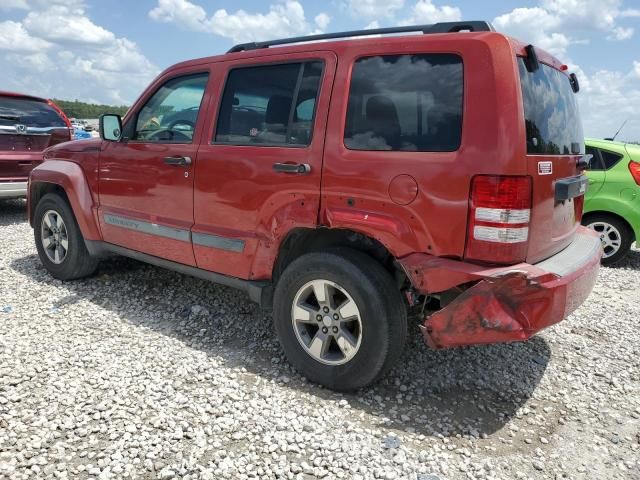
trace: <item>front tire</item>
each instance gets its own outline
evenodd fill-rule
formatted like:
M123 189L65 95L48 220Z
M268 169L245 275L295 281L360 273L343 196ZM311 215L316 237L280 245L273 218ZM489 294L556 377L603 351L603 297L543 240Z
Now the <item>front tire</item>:
M38 254L42 263L50 274L55 278L61 280L72 280L88 276L95 272L99 261L89 255L87 249L73 213L66 199L55 193L49 193L42 197L36 207L34 217L34 235Z
M606 266L615 264L622 260L629 252L633 241L633 232L625 222L614 216L603 214L594 214L586 217L583 221L584 225L598 233L600 237L604 251L601 263Z
M337 391L352 391L375 382L390 369L402 352L407 334L407 311L401 295L388 272L377 262L367 255L350 249L337 249L303 255L288 266L277 283L274 299L274 322L277 333L288 360L310 380Z

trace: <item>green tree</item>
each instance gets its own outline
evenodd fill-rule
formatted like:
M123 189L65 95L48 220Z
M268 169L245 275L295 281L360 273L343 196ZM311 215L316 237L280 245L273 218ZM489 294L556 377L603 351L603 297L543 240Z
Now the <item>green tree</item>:
M53 99L53 100L65 113L70 118L90 119L97 118L101 115L107 113L112 113L124 116L129 107L127 106L114 106L99 104L93 104L77 101L79 100L72 101Z

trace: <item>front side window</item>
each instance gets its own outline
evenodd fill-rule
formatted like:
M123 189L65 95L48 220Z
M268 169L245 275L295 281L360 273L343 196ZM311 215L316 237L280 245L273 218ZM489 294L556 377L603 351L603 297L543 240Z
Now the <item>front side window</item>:
M352 74L344 141L347 148L357 150L427 151L437 152L458 150L461 141L463 102L463 66L461 57L451 54L416 54L410 55L379 56L362 58L356 61Z
M142 108L137 116L136 129L133 139L148 142L179 143L192 143L199 111L207 84L208 74L196 74L170 80L157 90Z
M518 62L520 79L524 104L527 153L532 154L540 154L559 155L578 154L584 152L584 139L581 121L575 96L570 84L569 78L561 72L547 65L541 63L539 68L533 72L529 72L526 68L524 58L519 57Z
M238 68L230 71L222 100L214 142L238 145L252 145L305 146L310 144L317 97L323 70L323 63L318 61Z

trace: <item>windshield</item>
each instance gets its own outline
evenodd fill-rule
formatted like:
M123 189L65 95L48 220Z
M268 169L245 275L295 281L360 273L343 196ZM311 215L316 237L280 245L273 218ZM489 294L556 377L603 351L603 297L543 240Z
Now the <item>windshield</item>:
M552 67L540 63L540 68L533 72L527 71L524 59L519 56L518 61L523 96L526 131L527 153L532 154L540 154L563 155L584 153L584 139L581 121L575 96L567 76Z
M17 124L21 124L33 127L66 127L65 122L53 108L46 103L38 101L16 97L0 97L0 125L5 126L13 126Z

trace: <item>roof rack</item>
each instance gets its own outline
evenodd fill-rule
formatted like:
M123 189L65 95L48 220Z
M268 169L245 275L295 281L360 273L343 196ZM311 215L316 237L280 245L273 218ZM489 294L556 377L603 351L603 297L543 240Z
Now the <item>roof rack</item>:
M484 21L462 21L458 22L443 22L427 25L407 26L348 31L333 33L304 36L260 42L253 42L238 44L232 47L227 53L231 53L266 48L273 46L314 41L337 39L362 36L382 35L415 32L421 32L425 34L448 33L466 31L476 32L479 31L493 31L495 30L491 23Z

